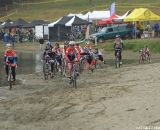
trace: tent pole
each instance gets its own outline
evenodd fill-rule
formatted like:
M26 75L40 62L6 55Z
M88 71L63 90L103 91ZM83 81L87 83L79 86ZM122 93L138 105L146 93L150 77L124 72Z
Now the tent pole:
M58 24L58 41L60 41L60 26Z
M135 21L135 40L137 37L137 23Z

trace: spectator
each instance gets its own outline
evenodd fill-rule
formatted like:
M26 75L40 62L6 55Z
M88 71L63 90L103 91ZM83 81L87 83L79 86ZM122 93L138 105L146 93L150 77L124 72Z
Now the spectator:
M13 33L11 33L10 37L10 41L12 45L13 50L15 46L15 37Z
M4 43L7 44L9 43L9 36L7 32L4 34Z
M29 32L28 39L29 37L29 42L33 42L34 37L33 30L30 29Z
M146 27L146 31L148 31L148 37L152 37L151 36L152 29L150 23L148 22Z
M43 37L41 36L39 39L40 46L40 50L43 51L44 41Z
M153 25L154 34L155 32L154 36L157 37L158 37L159 25L160 24L156 23Z

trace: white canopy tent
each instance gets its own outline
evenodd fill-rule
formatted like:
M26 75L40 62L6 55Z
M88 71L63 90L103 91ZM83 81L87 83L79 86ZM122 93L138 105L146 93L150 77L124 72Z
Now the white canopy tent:
M85 14L82 18L85 20L90 20L88 21L97 20L106 19L110 17L110 11L92 11L94 12L89 12Z
M71 20L66 23L65 26L72 26L72 22L73 23L75 19L75 15Z
M118 18L115 18L111 21L118 22L122 22L123 21L125 17L129 15L131 11L130 10L126 12L123 16L119 16Z
M80 18L83 18L84 15L82 14L75 14L71 13L66 16L76 16Z
M62 18L61 18L56 21L52 23L48 24L48 27L54 27L55 24L59 22Z

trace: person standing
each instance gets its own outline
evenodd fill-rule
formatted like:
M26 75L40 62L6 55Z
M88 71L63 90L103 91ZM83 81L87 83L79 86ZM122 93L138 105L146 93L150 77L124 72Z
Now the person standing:
M4 42L6 46L9 42L9 36L7 32L5 32L4 37Z
M40 45L40 50L43 51L44 41L43 37L40 37L39 41Z
M10 41L12 45L13 50L15 47L15 37L13 33L11 33L10 37Z
M153 27L155 35L153 36L158 37L159 25L158 23L155 23Z

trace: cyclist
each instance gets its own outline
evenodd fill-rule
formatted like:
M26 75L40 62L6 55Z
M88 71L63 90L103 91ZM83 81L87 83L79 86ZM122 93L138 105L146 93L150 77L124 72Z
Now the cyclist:
M54 49L53 50L55 53L55 58L58 64L59 72L60 70L60 68L59 68L62 64L62 54L63 52L58 43L56 43Z
M44 60L46 58L44 57L48 55L52 58L55 58L55 53L53 51L53 47L50 42L47 42L43 55Z
M96 59L104 63L104 60L102 52L97 48L95 48L95 52L94 52Z
M78 53L82 54L81 53L82 49L80 45L78 44L80 43L75 43L75 48L77 49Z
M149 62L151 62L150 59L150 51L147 45L145 45L143 49L143 53L146 59L148 57Z
M120 64L122 64L122 53L121 55L122 51L123 47L124 47L122 39L121 40L120 35L116 35L116 38L114 44L115 56L116 56L118 51L120 50L119 54L120 52Z
M8 78L9 70L9 64L11 64L11 67L13 79L11 80L15 81L16 79L16 74L15 70L17 63L17 59L16 52L12 49L12 45L11 44L7 44L6 46L7 48L4 54L4 56L5 68L7 77L6 75L7 79Z
M80 61L81 57L82 49L80 45L78 44L80 43L75 43L75 48L78 52L80 55L80 59L78 59L78 61L76 62L79 62ZM79 70L79 64L77 63L76 66L77 64L76 68L77 66L77 70Z
M94 52L90 49L92 48L90 44L88 47L88 45L84 47L83 50L86 55L86 57L87 69L92 71L93 73L93 69L94 71L92 64L93 66L94 58Z
M74 48L75 42L74 41L70 41L69 44L69 46L66 51L65 57L68 63L69 77L69 79L71 79L72 69L72 62L76 62L75 63L77 67L78 62L80 58L80 54L75 47ZM78 75L78 73L77 68L76 66L76 71Z
M143 50L144 54L148 55L149 56L150 55L150 51L147 45L145 45Z
M50 42L47 42L47 44L44 51L43 55L43 59L46 63L47 59L48 57L50 60L54 60L55 58L55 52L53 51L53 47ZM51 71L53 74L54 65L53 61L52 63L51 61Z
M88 41L87 40L85 47L83 48L86 48L90 50L92 49L92 46L90 42Z

